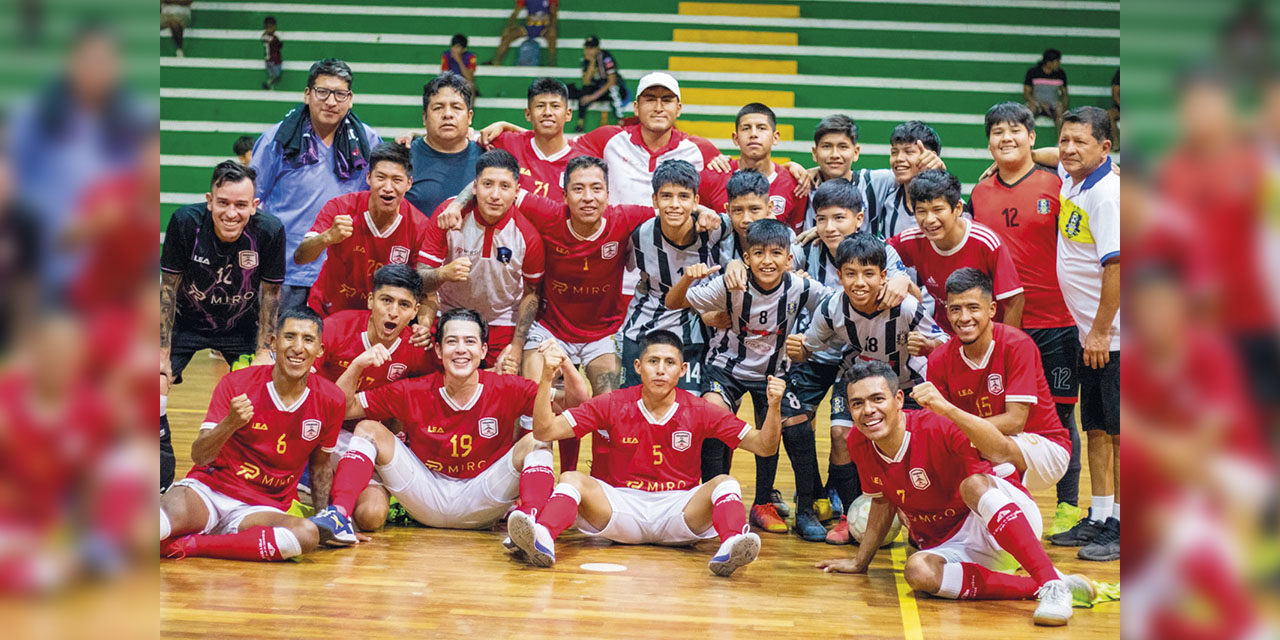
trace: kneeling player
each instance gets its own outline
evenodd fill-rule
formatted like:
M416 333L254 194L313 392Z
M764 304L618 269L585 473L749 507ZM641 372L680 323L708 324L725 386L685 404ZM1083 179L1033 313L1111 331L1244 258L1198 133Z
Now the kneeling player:
M921 550L907 559L904 577L913 589L952 599L1040 599L1033 618L1038 625L1064 626L1072 615L1072 598L1093 600L1094 586L1086 577L1059 575L1039 541L1042 523L1038 507L1023 487L992 475L992 465L978 455L963 431L948 419L927 411L903 411L904 395L899 388L899 374L887 363L879 361L857 362L847 374L847 400L857 431L849 436L849 449L863 484L873 501L863 541L854 559L823 560L816 566L827 571L865 573L890 526L895 509L904 517L914 545ZM959 411L953 418L968 426L986 420ZM1028 571L1029 577L1003 573L1019 566Z
M305 466L310 462L312 495L317 504L327 504L333 476L329 458L342 423L343 394L333 383L309 372L321 350L321 320L315 312L305 307L281 311L272 344L276 359L274 365L250 367L226 374L216 387L204 422L191 450L194 468L161 497L160 536L164 556L176 558L195 556L247 560L284 560L315 549L333 530L321 520L313 522L286 514ZM350 530L350 524L343 521L336 526Z
M738 481L724 474L699 485L701 443L709 437L766 457L777 452L780 436L780 401L785 389L782 379L768 379L768 412L759 431L725 411L676 386L687 368L678 336L662 329L643 336L634 366L641 378L641 385L601 395L557 417L552 412L551 389L555 366L544 369L534 408L534 436L547 441L581 437L591 432L610 441L605 466L609 477L606 481L575 472L564 472L549 501L535 514L514 512L508 520L510 538L535 566L548 567L555 563L555 538L576 521L582 534L627 544L689 545L719 535L722 543L710 562L711 572L724 577L757 558L760 545L759 535L749 532ZM559 352L548 352L547 365L558 364Z

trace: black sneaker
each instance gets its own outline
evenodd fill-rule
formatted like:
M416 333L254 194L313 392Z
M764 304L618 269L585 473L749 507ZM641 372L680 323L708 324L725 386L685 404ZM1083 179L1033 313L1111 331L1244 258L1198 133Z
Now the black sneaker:
M1100 531L1089 544L1080 549L1077 556L1081 559L1092 561L1114 561L1120 558L1120 521L1112 516L1106 520Z
M791 509L783 499L779 490L775 489L770 492L769 503L774 505L780 517L784 518L784 519L791 516Z
M1103 525L1092 521L1087 516L1082 518L1071 529L1049 537L1048 541L1055 546L1082 547L1088 544L1101 532Z

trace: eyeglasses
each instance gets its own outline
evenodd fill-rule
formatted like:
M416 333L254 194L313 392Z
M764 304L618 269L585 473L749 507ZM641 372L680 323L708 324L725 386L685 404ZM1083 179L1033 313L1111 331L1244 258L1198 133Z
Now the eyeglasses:
M335 90L319 87L314 87L310 89L317 98L321 101L327 101L331 96L335 98L337 102L341 103L350 100L353 94L351 90Z

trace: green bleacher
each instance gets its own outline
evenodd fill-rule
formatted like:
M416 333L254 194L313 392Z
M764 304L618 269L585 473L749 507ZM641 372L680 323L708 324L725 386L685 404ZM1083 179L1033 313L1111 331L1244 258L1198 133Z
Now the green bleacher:
M822 116L839 111L855 117L861 128L861 167L887 167L888 133L901 120L917 118L932 124L941 136L944 159L968 189L990 161L982 128L982 113L997 100L1021 100L1023 74L1046 47L1062 49L1073 105L1110 105L1110 80L1119 63L1119 2L1083 0L925 0L890 2L847 0L753 3L682 2L665 0L626 3L568 0L561 3L558 63L556 67L516 67L514 46L502 67L481 66L476 77L482 93L475 106L476 128L500 119L523 124L524 93L532 78L547 75L577 83L582 39L595 33L614 54L631 89L646 71L668 70L679 79L685 98L680 127L710 138L730 155L736 153L728 137L736 107L757 97L776 109L783 140L774 155L810 164L813 127ZM167 33L161 33L162 200L165 219L178 205L201 200L213 164L230 156L232 142L242 134L257 135L300 100L308 66L318 58L332 56L347 60L355 70L356 112L386 138L421 129L421 88L439 69L440 56L454 33L465 33L481 62L491 58L512 1L474 0L461 7L443 0L378 0L376 7L346 0L319 0L308 3L196 2L182 57L177 58ZM277 16L286 66L281 84L274 93L259 89L264 76L259 33L264 15ZM1052 123L1041 119L1039 145L1053 144ZM599 124L601 115L592 113L588 124Z

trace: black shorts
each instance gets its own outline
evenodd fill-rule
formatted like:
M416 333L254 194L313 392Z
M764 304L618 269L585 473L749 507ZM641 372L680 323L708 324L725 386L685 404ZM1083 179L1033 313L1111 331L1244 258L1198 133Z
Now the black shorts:
M182 382L181 374L196 352L205 349L218 350L229 366L234 366L237 360L246 354L252 357L256 352L256 336L234 335L209 335L183 330L175 325L172 336L170 354L170 362L175 384Z
M1084 431L1102 431L1111 435L1119 435L1120 427L1120 351L1111 351L1109 361L1102 369L1094 369L1085 365L1081 357L1078 366L1080 385L1080 404L1081 426Z
M804 362L792 366L787 375L787 390L782 402L781 412L784 420L799 415L807 415L812 417L823 398L837 383L841 365L816 362ZM843 391L839 390L831 394L831 424L839 426L851 426L852 422L845 400Z
M1082 359L1081 348L1076 327L1031 329L1026 331L1036 344L1041 354L1042 367L1054 402L1060 404L1076 404L1079 396L1079 383L1077 369Z
M702 392L704 396L708 393L717 393L731 408L735 415L741 407L742 398L747 395L751 396L753 407L757 420L756 428L760 428L763 418L767 409L767 381L747 381L736 378L724 369L713 365L707 365L704 369L702 379Z
M1248 381L1249 389L1255 402L1262 407L1269 409L1280 406L1280 345L1275 336L1264 332L1236 335L1235 340L1236 349Z
M699 396L702 391L702 380L703 360L706 349L705 344L686 344L683 348L683 357L688 367L686 373L678 383L678 387ZM623 376L621 388L626 388L641 385L641 380L634 367L635 360L639 358L640 352L639 342L624 338L622 348L622 366Z

